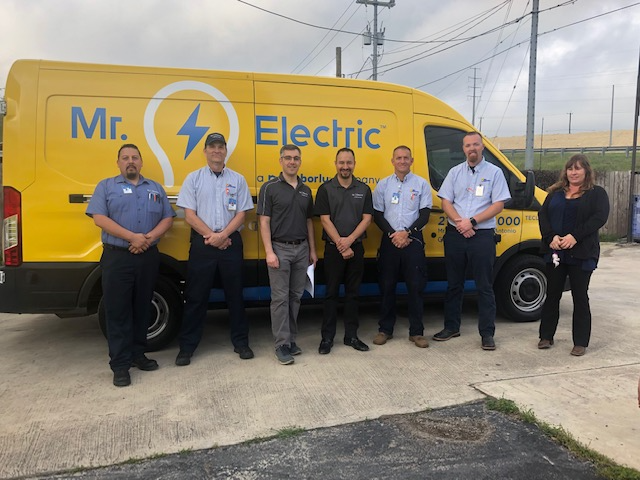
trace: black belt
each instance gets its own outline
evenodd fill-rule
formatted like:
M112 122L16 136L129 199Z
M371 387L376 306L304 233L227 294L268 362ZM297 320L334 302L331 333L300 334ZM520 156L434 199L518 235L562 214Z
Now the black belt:
M128 247L114 246L116 245L107 244L103 244L104 249L109 250L126 252L131 253ZM154 245L147 250L145 251L148 251L157 247L158 246ZM144 253L146 252L142 252L140 253Z
M307 239L302 239L298 240L288 241L276 239L272 239L272 242L281 243L289 245L299 245L305 242L306 240Z

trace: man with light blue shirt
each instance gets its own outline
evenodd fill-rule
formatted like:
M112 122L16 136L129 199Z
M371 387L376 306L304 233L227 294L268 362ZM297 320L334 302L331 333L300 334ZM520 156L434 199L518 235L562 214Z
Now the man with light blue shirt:
M221 133L212 133L207 136L204 149L207 165L189 174L184 181L178 197L177 205L185 210L185 221L192 227L185 297L185 304L179 340L180 349L175 362L179 367L189 365L193 354L201 339L211 290L217 275L222 284L229 313L230 333L234 351L243 359L253 358L254 354L249 346L248 337L249 327L244 308L243 289L243 242L240 234L247 211L254 207L246 180L242 175L226 167L225 162L227 154L226 140Z
M394 167L394 174L381 180L375 188L373 195L374 221L383 233L380 246L378 263L379 281L382 297L381 314L379 322L379 332L373 339L373 344L382 345L392 338L396 319L396 289L401 275L406 283L408 294L409 340L422 349L428 347L428 341L423 335L423 304L422 291L426 285L427 277L426 262L422 230L428 221L432 204L431 186L427 180L412 173L411 168L413 161L409 147L402 145L394 149L391 161Z
M460 336L461 313L466 268L469 266L477 286L479 318L478 323L482 349L487 350L495 350L495 328L496 306L493 288L493 267L496 255L495 216L503 210L505 202L511 198L506 180L500 168L484 160L482 153L484 149L481 135L476 132L469 132L463 138L463 151L467 161L452 168L448 173L438 193L442 201L442 207L449 220L444 237L445 258L448 284L445 300L445 310L444 329L433 336L435 341L444 341Z
M135 144L124 144L118 151L117 164L121 174L101 181L97 186L87 208L86 213L102 231L103 252L101 257L103 300L105 308L110 365L113 372L113 384L121 388L131 384L129 369L131 365L145 371L157 370L159 366L155 360L146 357L147 335L151 314L151 303L160 263L160 254L156 245L162 236L171 228L175 214L161 185L141 175L143 162L141 152Z

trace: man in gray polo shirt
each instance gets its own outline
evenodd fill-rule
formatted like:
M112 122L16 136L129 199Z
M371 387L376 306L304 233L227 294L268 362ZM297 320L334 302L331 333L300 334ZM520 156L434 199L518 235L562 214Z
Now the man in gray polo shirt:
M322 238L325 242L324 257L324 272L326 283L326 299L324 305L324 318L321 331L322 339L319 348L319 354L330 354L337 325L337 310L340 284L344 282L345 287L344 306L344 344L360 351L368 351L369 347L357 337L358 323L358 293L364 269L364 249L362 241L366 236L366 230L372 221L373 213L372 196L370 188L352 175L356 164L354 151L349 148L342 148L337 153L335 163L337 175L321 185L317 192L315 208L315 214L320 216L323 228Z
M317 262L312 218L313 214L313 200L310 188L302 182L298 174L302 162L300 149L294 145L284 145L280 151L280 163L282 170L279 176L263 184L259 193L257 212L259 216L260 231L265 249L271 292L271 304L270 308L272 328L276 350L276 357L281 364L286 365L294 363L294 356L303 352L296 344L297 328L297 318L306 281L306 273L308 266Z

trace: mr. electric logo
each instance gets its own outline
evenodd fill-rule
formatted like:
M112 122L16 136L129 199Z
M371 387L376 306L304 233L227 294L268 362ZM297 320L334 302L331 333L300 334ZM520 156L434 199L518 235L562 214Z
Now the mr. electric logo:
M182 91L194 91L201 92L211 97L218 102L225 112L228 120L229 130L227 137L228 156L231 156L237 145L239 134L239 122L236 112L228 98L216 88L206 83L194 81L180 81L168 85L159 90L150 100L144 113L143 126L145 138L152 152L158 160L164 176L163 184L168 187L173 186L175 182L174 171L168 156L157 137L154 126L156 114L162 102L172 95ZM123 120L122 116L109 115L105 107L96 108L89 115L81 106L71 106L71 135L74 139L79 137L79 129L86 139L92 139L97 135L101 139L121 140L126 141L128 137L127 133L120 133L119 129ZM201 106L199 103L175 134L188 137L184 157L186 159L211 127L197 123ZM87 118L92 119L88 123Z
M282 115L262 115L257 112L251 119L255 128L255 145L274 146L293 144L301 148L310 145L323 149L344 147L375 150L379 149L381 129L367 126L361 118L353 117L347 120L334 117L335 113L325 117L318 115L319 111L303 109L295 113L282 106ZM240 129L238 116L231 102L220 90L206 83L195 81L178 81L163 87L151 97L144 111L142 127L147 144L156 157L164 175L163 184L168 187L175 186L175 175L171 162L157 135L156 115L164 101L176 102L175 94L182 91L198 92L213 99L226 115L228 123L227 146L229 159L233 153L238 143ZM169 137L175 135L180 137L180 150L185 143L183 160L186 160L210 130L212 122L218 125L226 125L217 113L213 121L209 102L205 100L177 100L182 107L168 109L164 108L160 124L164 126L162 141L167 142ZM93 107L71 106L71 135L73 139L128 140L131 124L127 107L117 107L115 103L110 107ZM168 123L166 119L167 111L178 111ZM174 140L172 147L175 162L177 144ZM173 130L166 130L167 124L174 125ZM121 106L128 99L118 99ZM246 119L242 124L247 125Z

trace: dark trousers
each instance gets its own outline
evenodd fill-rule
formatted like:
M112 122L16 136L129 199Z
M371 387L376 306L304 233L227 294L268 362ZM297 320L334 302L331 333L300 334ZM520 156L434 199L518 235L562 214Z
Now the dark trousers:
M546 272L548 284L547 289L547 297L543 306L539 334L541 339L553 340L558 325L560 300L562 296L567 275L570 280L574 308L573 313L572 331L574 345L587 347L589 343L591 330L591 316L588 293L588 289L592 272L582 270L580 265L569 265L561 263L556 267L552 264L547 264Z
M147 331L150 323L151 303L154 288L158 273L160 259L158 250L155 246L140 254L132 254L125 250L104 250L101 258L103 299L105 307L110 366L113 371L130 368L132 360L144 354L147 344Z
M356 337L359 324L358 317L358 294L364 268L364 248L361 242L354 243L351 247L355 255L349 259L344 259L334 243L326 242L324 252L324 270L326 282L326 297L324 305L324 317L321 332L323 339L332 341L336 335L338 302L340 286L343 282L345 287L344 304L344 338L350 338Z
M379 284L382 296L381 314L379 324L379 331L392 336L396 319L396 292L397 284L401 274L406 284L408 295L409 336L422 336L424 331L423 320L423 300L422 293L426 285L427 279L426 261L424 251L424 244L420 233L407 247L400 249L395 247L387 236L383 235L381 243L378 262L379 276Z
M456 332L460 331L462 304L466 271L468 266L476 283L478 298L478 308L479 314L478 329L481 336L493 336L495 332L496 305L492 282L493 278L493 266L495 261L496 251L494 233L492 229L477 230L474 236L466 238L454 228L448 225L444 238L445 259L448 285L445 297L445 318L444 325L445 329Z
M232 243L225 251L205 244L201 235L192 235L188 263L188 268L185 295L185 305L179 339L180 350L189 353L193 353L201 340L210 297L210 293L217 271L221 280L229 313L230 333L231 341L234 347L247 346L249 326L244 308L242 271L243 267L243 244L239 232L235 232L229 237Z

